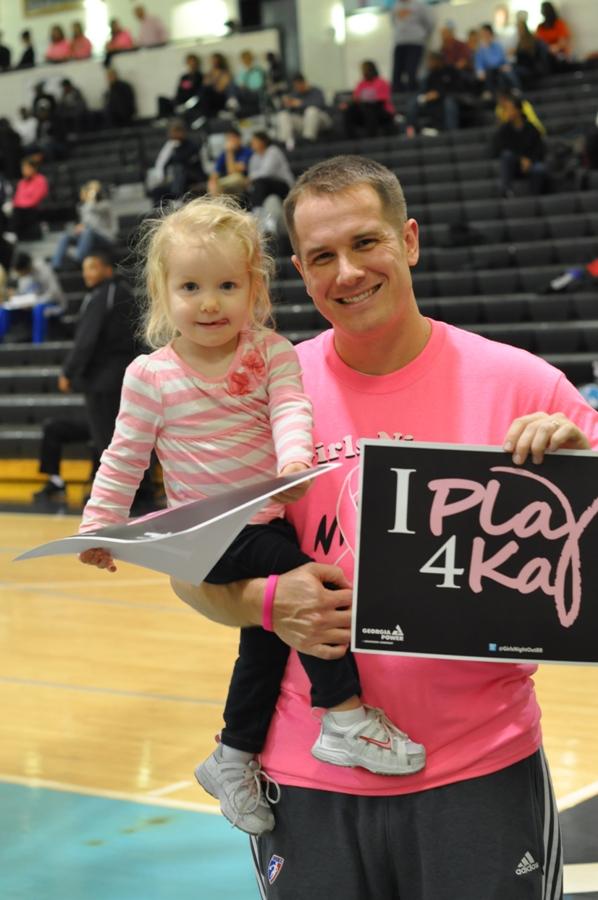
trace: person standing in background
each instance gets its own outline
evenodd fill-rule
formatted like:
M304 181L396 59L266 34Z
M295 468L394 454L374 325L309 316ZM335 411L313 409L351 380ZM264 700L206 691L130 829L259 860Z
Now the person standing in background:
M91 42L84 33L81 23L77 21L72 24L72 36L70 44L71 58L77 60L90 58L92 54L92 46Z
M392 87L393 91L398 93L403 89L409 92L417 90L417 75L425 47L434 28L434 20L428 7L419 0L398 0L393 10L394 32L394 45Z
M18 69L34 67L35 63L35 51L32 43L31 32L26 29L21 32L21 39L24 48L20 59L16 67Z
M139 4L133 8L134 16L139 20L140 24L137 41L137 46L144 48L164 45L168 42L169 36L167 28L161 19L157 16L149 15L143 5Z
M5 71L10 69L11 61L11 52L10 48L2 43L3 34L4 33L0 32L0 71Z

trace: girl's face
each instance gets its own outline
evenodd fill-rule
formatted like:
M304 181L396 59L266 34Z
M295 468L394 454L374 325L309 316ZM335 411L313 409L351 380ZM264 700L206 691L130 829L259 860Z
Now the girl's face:
M168 259L168 272L166 282L170 319L181 335L176 340L176 350L184 359L192 364L223 362L235 354L239 334L249 321L252 303L252 281L244 253L237 240L224 237L216 246L180 245L171 247Z

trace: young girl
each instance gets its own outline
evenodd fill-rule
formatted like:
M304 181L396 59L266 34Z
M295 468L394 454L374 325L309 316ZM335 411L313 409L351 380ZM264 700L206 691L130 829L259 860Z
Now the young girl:
M290 343L265 326L271 311L268 287L272 263L263 250L256 220L228 197L197 199L148 223L145 276L148 299L144 334L156 351L136 358L124 376L121 405L111 445L103 456L83 518L82 532L126 520L135 491L154 448L163 467L167 504L174 506L279 473L286 474L309 469L313 457L311 405L303 391L298 360ZM255 757L263 747L290 649L270 630L247 628L243 630L224 715L225 724L217 750L195 770L199 783L220 801L223 814L239 828L255 835L274 828L273 812L262 794L263 774ZM311 752L319 759L343 765L359 765L384 774L413 773L425 765L425 750L397 729L380 711L363 706L359 698L360 684L351 654L333 662L300 655L312 686L312 704L330 710L323 716L322 730ZM285 572L312 560L299 550L293 529L282 517L285 508L275 499L254 517L207 577L218 583ZM83 562L116 571L109 552L93 548L80 555ZM307 488L302 485L284 493L285 501L298 499Z

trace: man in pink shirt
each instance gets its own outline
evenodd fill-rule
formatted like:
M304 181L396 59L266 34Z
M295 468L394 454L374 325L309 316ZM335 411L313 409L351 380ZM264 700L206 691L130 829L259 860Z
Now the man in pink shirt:
M360 438L392 437L396 439L502 446L516 465L562 448L598 449L598 417L560 371L528 353L424 317L417 307L410 274L419 257L418 225L407 213L401 186L391 171L369 159L347 156L325 160L304 173L285 200L285 213L296 266L317 309L333 327L298 347L306 390L314 405L315 464L338 461L338 469L315 481L307 495L286 511L302 546L316 561L280 576L273 605L274 631L291 647L327 659L341 657L350 641L350 584L353 578ZM310 710L308 684L292 652L262 759L265 771L281 785L275 829L252 843L261 896L270 900L323 900L336 893L345 900L558 900L562 895L562 857L556 808L541 744L540 713L532 682L536 666L356 653L364 703L381 708L427 748L427 767L410 776L383 776L319 762L309 752L319 725ZM222 586L173 583L178 596L209 617L228 625L256 625L262 621L265 580L251 579Z
M133 11L140 24L137 42L138 47L150 47L164 45L168 40L168 32L166 27L158 16L149 15L143 5L139 4L134 7Z

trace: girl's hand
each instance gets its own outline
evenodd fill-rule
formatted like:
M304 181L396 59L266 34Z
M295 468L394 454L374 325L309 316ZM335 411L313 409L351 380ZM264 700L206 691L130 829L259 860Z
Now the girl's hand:
M116 572L117 568L109 551L103 548L91 548L79 554L79 558L82 563L95 566L101 569L106 569L110 572Z
M296 502L304 496L311 485L311 481L307 481L289 488L279 494L274 495L273 500L286 505L287 504ZM279 473L279 475L287 475L302 472L308 470L309 466L299 462L286 465Z

